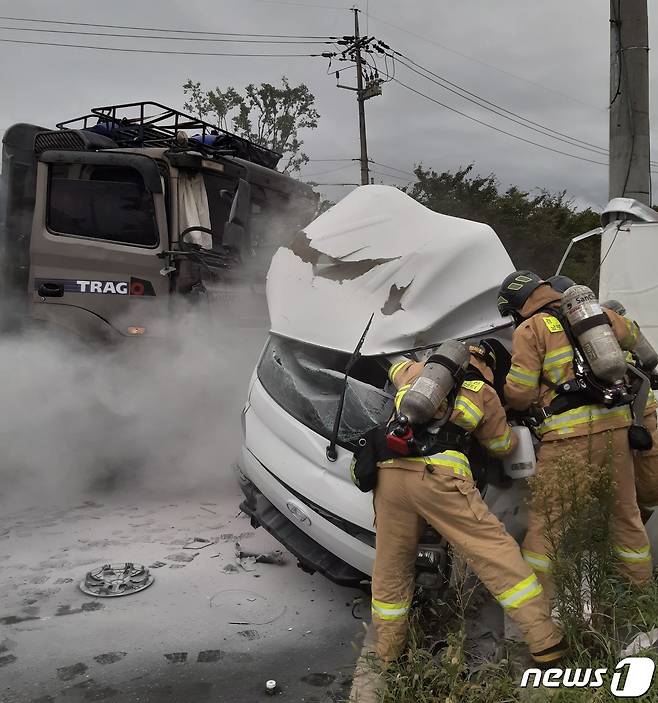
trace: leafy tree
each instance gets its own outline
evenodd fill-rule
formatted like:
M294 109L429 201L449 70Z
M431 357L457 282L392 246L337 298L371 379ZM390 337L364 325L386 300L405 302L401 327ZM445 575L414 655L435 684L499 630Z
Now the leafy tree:
M415 170L417 181L403 190L430 209L445 214L483 222L491 226L500 238L517 267L530 269L545 277L553 274L571 238L599 226L599 215L590 209L578 212L564 190L554 194L541 188L535 195L512 186L503 192L494 173L484 176L474 173L474 165L471 164L454 172L438 172L418 166ZM586 285L594 277L591 285L597 286L599 240L595 238L574 247L563 272Z
M283 171L287 173L299 172L302 166L309 161L309 157L302 151L303 141L298 134L301 129L316 129L320 115L315 108L315 98L306 85L292 86L284 75L279 86L264 82L258 86L250 83L241 93L232 86L223 91L218 87L213 90L204 90L199 82L189 80L182 86L187 99L183 107L204 119L215 122L220 128L234 132L260 145L283 154Z

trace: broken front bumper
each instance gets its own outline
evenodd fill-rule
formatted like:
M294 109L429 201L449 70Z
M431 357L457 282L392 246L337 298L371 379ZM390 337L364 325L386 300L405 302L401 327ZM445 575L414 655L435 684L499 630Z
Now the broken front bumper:
M252 482L243 475L239 475L239 480L245 499L239 507L251 518L253 526L261 526L271 534L297 558L302 569L310 573L319 572L335 583L344 586L362 588L369 585L369 577L348 564L316 542L295 525L274 506Z

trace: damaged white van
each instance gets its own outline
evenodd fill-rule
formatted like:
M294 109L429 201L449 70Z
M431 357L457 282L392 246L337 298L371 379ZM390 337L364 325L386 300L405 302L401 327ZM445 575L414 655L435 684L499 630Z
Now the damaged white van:
M484 337L511 338L510 322L499 317L495 298L501 280L515 269L499 238L488 225L434 213L392 186L361 186L299 233L290 245L276 251L266 280L271 331L250 385L243 415L244 436L240 462L240 479L245 498L241 506L255 524L265 527L297 557L302 568L323 573L337 584L356 585L368 578L373 566L375 537L372 495L361 493L350 481L350 461L359 435L390 418L394 393L386 377L389 366L404 355L421 359L447 338L477 341ZM479 486L493 510L501 516L501 506L494 503L505 493L494 488L505 483L499 464L483 455L474 459ZM440 551L426 551L421 543L421 558L431 552L433 569L442 570ZM346 375L346 369L360 341L359 356ZM503 500L509 515L516 514L515 503Z

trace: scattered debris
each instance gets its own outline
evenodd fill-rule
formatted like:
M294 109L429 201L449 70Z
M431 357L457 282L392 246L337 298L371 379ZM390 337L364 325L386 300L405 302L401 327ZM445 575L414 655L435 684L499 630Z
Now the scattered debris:
M59 604L54 616L61 616L79 614L89 612L94 612L103 609L104 605L97 601L81 603L83 604L79 608L74 608L69 604Z
M166 563L161 561L157 561L147 567L151 569L160 568L166 566Z
M203 505L201 505L200 508L205 511L215 515L217 515L217 512Z
M154 578L147 568L142 565L128 562L114 565L107 564L88 572L85 578L79 585L80 589L86 594L97 597L115 597L127 595L143 590L153 584Z
M246 571L254 571L256 563L276 564L281 565L285 564L285 559L282 551L277 549L267 553L261 553L245 551L241 549L240 543L235 541L235 556L240 566Z
M253 641L260 638L260 634L255 630L244 630L237 632L237 635L249 641Z
M223 567L222 571L228 574L239 573L239 571L238 567L233 564L228 564Z
M187 563L192 561L198 554L198 553L191 554L179 553L168 555L164 558L171 561L181 562L185 562Z
M215 544L215 542L201 537L195 537L182 547L184 549L201 549L210 545Z
M654 628L648 632L644 632L637 635L621 653L621 657L631 657L636 655L641 651L650 648L658 642L658 628Z
M256 557L247 557L243 558L237 557L238 563L245 571L250 572L255 570L256 561Z

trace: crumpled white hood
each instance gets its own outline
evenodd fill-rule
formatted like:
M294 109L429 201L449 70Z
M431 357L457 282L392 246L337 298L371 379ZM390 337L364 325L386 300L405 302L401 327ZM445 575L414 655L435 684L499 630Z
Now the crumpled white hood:
M485 333L503 324L496 307L496 294L501 282L514 268L509 256L493 230L487 225L434 213L394 187L371 185L358 188L300 232L290 246L280 248L273 258L267 279L267 295L272 332L312 344L342 351L353 351L372 313L374 318L361 352L365 355L388 354L440 342L445 339Z

